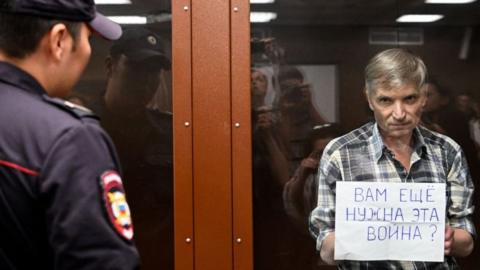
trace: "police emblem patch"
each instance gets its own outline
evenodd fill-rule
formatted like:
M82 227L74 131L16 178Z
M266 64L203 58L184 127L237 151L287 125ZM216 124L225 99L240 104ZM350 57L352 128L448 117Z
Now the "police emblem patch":
M117 172L113 171L106 171L100 177L103 196L105 207L109 218L113 226L117 232L127 240L132 240L133 236L133 226L131 218L130 209L127 203L124 189L123 187L121 178Z

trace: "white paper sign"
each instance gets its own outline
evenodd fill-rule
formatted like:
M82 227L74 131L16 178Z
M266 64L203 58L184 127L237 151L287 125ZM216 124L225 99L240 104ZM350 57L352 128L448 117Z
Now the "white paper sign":
M371 182L349 182L337 181L336 186L335 246L334 260L395 260L440 262L444 260L444 240L446 197L445 184L431 183L393 183Z

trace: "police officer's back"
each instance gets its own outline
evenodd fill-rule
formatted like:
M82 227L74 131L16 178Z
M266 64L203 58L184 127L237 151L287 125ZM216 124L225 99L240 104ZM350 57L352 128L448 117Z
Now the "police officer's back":
M51 1L47 0L7 0L0 3L0 269L137 269L139 264L138 254L133 243L133 230L114 148L109 138L89 111L57 98L66 96L84 69L90 56L90 47L88 39L92 29L108 39L117 39L121 34L120 27L97 13L92 0Z

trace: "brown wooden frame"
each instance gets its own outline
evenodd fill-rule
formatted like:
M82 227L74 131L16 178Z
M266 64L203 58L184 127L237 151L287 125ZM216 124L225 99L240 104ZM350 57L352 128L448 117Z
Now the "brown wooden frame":
M191 127L192 117L192 89L191 32L191 4L190 0L174 0L172 4L172 26L172 90L174 142L173 148L174 153L174 243L175 269L193 269L194 259L193 235L194 231L193 224L193 181L192 131Z
M174 178L175 266L176 270L205 269L253 269L251 153L250 92L249 5L247 0L180 0L172 1L173 89L174 138Z
M233 229L235 241L234 250L234 270L253 270L253 223L252 188L252 166L251 103L250 80L251 82L250 61L250 5L249 1L243 0L231 0L231 73L232 83L231 87L232 95L232 126L235 127L232 136L232 170L233 192Z

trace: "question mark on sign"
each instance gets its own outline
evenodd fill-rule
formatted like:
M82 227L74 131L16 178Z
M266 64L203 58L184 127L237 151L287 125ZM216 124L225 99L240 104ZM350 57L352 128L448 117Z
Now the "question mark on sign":
M435 240L433 239L435 234L437 231L437 226L434 224L432 224L428 227L434 227L434 229L431 235L432 238L431 241Z

